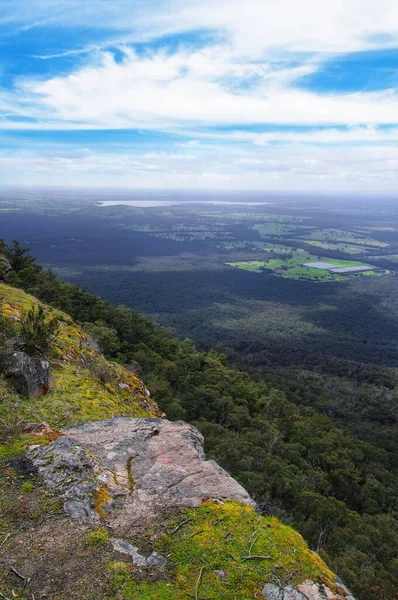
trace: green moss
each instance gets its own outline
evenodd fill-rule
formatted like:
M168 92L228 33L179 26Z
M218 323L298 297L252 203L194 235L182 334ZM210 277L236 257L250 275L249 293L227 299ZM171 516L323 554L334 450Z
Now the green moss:
M23 452L29 444L42 443L41 438L29 436L18 435L25 423L46 421L54 429L80 422L107 419L116 416L139 417L160 416L159 410L155 402L145 396L143 384L135 374L112 362L106 361L102 355L94 351L87 343L87 334L73 322L69 315L43 304L47 318L58 318L59 328L52 353L52 364L49 390L47 394L39 398L28 398L15 394L0 375L0 461L9 459ZM39 304L38 300L23 291L4 284L0 284L0 312L7 317L18 319L21 312ZM107 382L103 381L102 374L105 370L107 374Z
M101 528L91 532L87 535L86 540L87 544L94 546L103 545L108 543L109 537L108 531L104 528Z
M34 484L31 482L28 481L23 483L22 482L21 489L24 492L32 492L34 489Z
M131 585L134 580L131 574L132 568L131 564L126 563L122 561L116 561L108 564L108 568L111 573L111 582L115 588L119 589L126 585Z
M134 458L133 457L129 457L127 461L126 468L127 472L127 476L130 490L131 490L132 493L134 490L135 484L131 469Z
M335 577L318 556L309 550L302 537L289 527L281 524L276 518L259 516L252 508L231 502L220 505L208 502L200 508L186 512L178 522L169 523L169 532L156 545L156 550L167 557L170 568L170 579L149 583L137 583L125 575L122 585L117 588L122 599L129 600L178 600L196 596L203 598L230 600L244 600L260 597L261 588L267 581L283 585L295 585L309 579L331 585ZM216 570L223 570L227 578L223 582L216 574Z

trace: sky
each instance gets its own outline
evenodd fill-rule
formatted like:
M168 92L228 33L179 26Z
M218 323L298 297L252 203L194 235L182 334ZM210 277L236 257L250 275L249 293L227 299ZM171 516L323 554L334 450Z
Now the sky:
M0 0L0 185L44 185L128 188L235 189L282 191L398 193L398 3L391 0L176 0Z

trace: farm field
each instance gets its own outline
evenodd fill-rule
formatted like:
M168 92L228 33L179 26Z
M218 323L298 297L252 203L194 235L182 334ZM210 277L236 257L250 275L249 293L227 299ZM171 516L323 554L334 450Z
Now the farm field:
M362 271L353 272L333 272L326 265L333 265L337 268L365 268L369 266L357 261L348 261L328 258L320 259L303 251L299 251L291 258L281 258L262 261L246 261L228 262L226 264L232 267L258 273L262 273L266 270L272 270L278 276L291 279L299 279L317 281L340 281L344 279L349 275L358 274L362 273ZM377 270L364 271L368 275L377 273ZM325 263L326 268L320 268L314 265Z

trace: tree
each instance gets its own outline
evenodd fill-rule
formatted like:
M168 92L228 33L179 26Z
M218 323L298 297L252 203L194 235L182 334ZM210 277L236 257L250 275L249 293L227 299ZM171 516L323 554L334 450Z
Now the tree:
M22 313L20 323L20 328L19 337L15 345L16 349L24 352L32 357L36 356L43 357L47 357L52 345L53 340L57 333L58 329L58 322L56 318L47 318L42 305L33 306L26 312Z
M34 257L28 255L30 248L24 247L17 241L15 239L12 246L7 246L5 249L5 254L8 259L13 270L17 272L22 270L31 266L35 261Z

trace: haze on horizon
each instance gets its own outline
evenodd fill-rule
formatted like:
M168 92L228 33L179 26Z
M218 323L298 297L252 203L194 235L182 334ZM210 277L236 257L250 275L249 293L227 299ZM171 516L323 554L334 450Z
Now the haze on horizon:
M111 0L3 0L0 7L0 139L0 185L183 189L257 190L332 193L395 193L398 181L398 5L390 0L353 0L337 3L324 0L253 0Z

